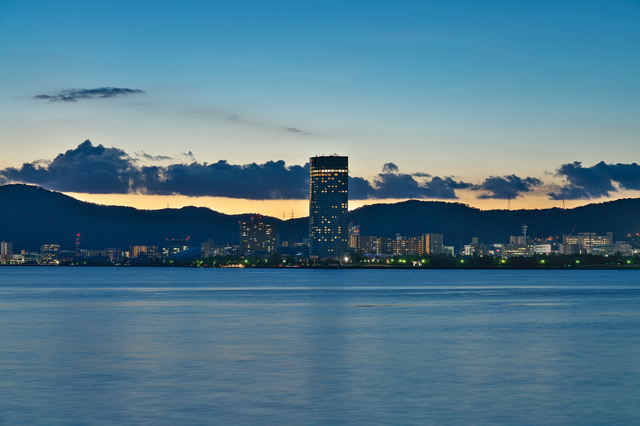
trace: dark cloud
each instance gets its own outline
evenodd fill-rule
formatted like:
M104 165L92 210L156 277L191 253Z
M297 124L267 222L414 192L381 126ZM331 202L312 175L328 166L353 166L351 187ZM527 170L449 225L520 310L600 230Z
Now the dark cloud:
M542 185L542 181L536 178L528 177L523 179L515 175L511 175L507 176L492 176L488 178L480 185L475 185L470 189L489 192L476 196L480 199L498 199L517 198L524 192L529 192L534 187Z
M388 162L390 163L385 163L383 166L383 173L397 173L399 172L399 168L394 163Z
M152 161L158 161L173 160L174 158L169 156L165 156L159 155L154 156L146 153L142 151L138 152L136 152L135 155L146 159Z
M307 199L309 186L308 181L309 170L308 165L302 166L286 166L284 161L270 161L264 164L232 165L222 160L212 164L200 164L195 162L190 164L173 164L166 167L142 167L134 189L139 192L150 194L165 195L178 194L190 196L212 196L261 200L266 199Z
M348 176L348 185L349 197L350 199L359 200L372 198L376 198L375 197L376 190L372 186L370 182L363 178L359 177Z
M62 192L103 193L139 193L165 195L179 194L190 196L213 196L254 199L305 199L308 195L308 164L301 166L286 166L284 161L268 162L264 164L232 165L224 161L211 164L193 162L189 164L172 164L168 166L137 166L137 161L129 156L122 150L115 148L106 148L101 145L95 146L88 140L73 149L59 155L52 161L44 162L40 160L24 164L20 169L8 168L0 171L0 175L13 182L31 183ZM183 155L192 158L194 154L190 152Z
M625 164L608 164L601 162L592 167L597 170L601 171L609 176L611 180L618 183L621 189L628 190L640 190L640 167L637 163Z
M210 164L197 162L191 151L182 154L187 162L164 165L144 165L121 149L94 146L88 139L76 148L60 154L52 160L36 160L16 168L0 169L0 176L11 182L36 184L55 191L104 194L111 193L138 193L163 195L212 196L252 199L307 199L309 187L309 164L288 166L283 161L271 161L261 164L232 165L223 160ZM456 180L452 177L429 176L425 173L404 173L392 162L384 164L382 172L370 180L359 177L349 177L349 199L401 199L406 198L457 199L456 190L478 191L478 199L505 199L510 195L515 198L544 184L541 180L531 177L522 178L515 175L491 177L476 185ZM640 166L636 164L607 164L602 162L590 167L583 167L580 161L561 165L556 171L556 176L564 178L563 185L554 185L548 194L551 199L587 199L605 197L618 190L640 190ZM156 156L140 151L134 155L153 161L176 159L168 156Z
M363 199L374 198L378 199L395 198L426 198L449 199L458 199L454 189L467 189L473 185L462 182L458 182L449 177L434 177L430 180L422 182L416 181L411 174L401 173L398 167L393 163L386 163L383 167L383 171L374 178L373 183L361 178L352 177L349 181L349 195L351 199ZM430 177L425 172L418 175Z
M552 186L553 191L547 194L552 199L557 200L564 199L589 199L605 197L609 197L611 193L618 191L614 184L618 184L621 190L640 190L640 167L637 163L625 164L608 164L600 162L590 167L583 167L580 161L561 165L556 171L556 176L564 178L566 183Z
M196 162L192 152L182 153L191 161L188 165L182 163L148 166L141 165L122 150L115 148L106 148L101 145L94 146L88 139L76 148L59 155L52 161L37 160L31 163L26 163L20 168L7 168L0 171L0 175L12 182L31 183L62 192L105 193L139 193L161 195L213 196L261 200L266 199L308 199L309 181L309 164L288 166L282 161L270 161L263 164L232 165L223 160L210 164ZM472 188L470 184L455 181L450 177L434 177L419 183L409 174L401 173L395 164L387 163L372 182L359 177L349 177L349 195L351 199L424 198L456 199L455 189ZM154 156L141 151L134 155L155 161L172 159L166 156Z
M116 193L123 194L129 192L131 180L137 178L138 172L133 160L122 150L115 148L106 148L101 145L94 147L88 139L74 149L59 155L52 161L48 162L38 161L23 164L20 169L10 168L0 170L0 174L11 181L36 184L54 190L68 192L99 193Z
M103 88L89 89L66 89L50 94L42 94L32 97L35 99L42 100L46 100L50 102L77 102L78 100L89 99L98 99L119 97L134 94L144 94L144 90L135 89L108 87L101 87Z
M181 155L182 155L189 158L193 161L195 161L195 157L193 153L190 151L186 152L188 153L181 153Z

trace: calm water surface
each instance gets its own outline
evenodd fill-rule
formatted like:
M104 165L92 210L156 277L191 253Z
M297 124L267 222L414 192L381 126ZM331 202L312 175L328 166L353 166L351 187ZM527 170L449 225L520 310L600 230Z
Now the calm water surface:
M216 270L129 268L4 267L0 269L0 424L281 424L552 425L640 424L640 271L520 271Z

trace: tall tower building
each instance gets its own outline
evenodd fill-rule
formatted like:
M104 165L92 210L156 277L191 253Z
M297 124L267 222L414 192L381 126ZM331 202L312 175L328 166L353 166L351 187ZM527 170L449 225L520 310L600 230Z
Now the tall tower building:
M310 158L310 203L309 226L309 248L311 257L320 259L333 258L338 258L348 252L348 156L321 156Z

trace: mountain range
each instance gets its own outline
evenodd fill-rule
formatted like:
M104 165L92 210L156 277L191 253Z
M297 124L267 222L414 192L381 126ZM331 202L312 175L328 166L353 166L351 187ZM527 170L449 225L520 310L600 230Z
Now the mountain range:
M24 250L38 251L41 245L58 243L64 249L74 249L76 233L81 233L81 248L102 249L109 247L124 248L134 245L161 245L168 239L189 237L192 244L196 245L207 239L213 239L216 244L239 244L239 221L247 221L257 214L226 215L204 207L186 207L178 209L142 210L131 207L108 206L80 201L64 194L29 185L0 185L0 240L13 242L14 251ZM614 232L614 239L623 239L640 231L640 199L622 199L613 201L592 204L572 209L508 210L481 210L459 203L413 200L389 204L377 204L367 205L349 212L349 221L360 226L361 234L383 237L416 236L426 233L443 233L445 245L468 244L473 236L486 243L508 243L510 235L521 235L523 225L528 225L528 235L537 238L560 237L564 234L584 232ZM308 236L308 217L285 220L263 216L263 221L276 222L280 241L300 241Z

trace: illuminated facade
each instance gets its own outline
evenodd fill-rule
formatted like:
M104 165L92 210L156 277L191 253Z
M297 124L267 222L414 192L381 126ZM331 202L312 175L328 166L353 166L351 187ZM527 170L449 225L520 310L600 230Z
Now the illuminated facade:
M594 247L605 246L610 246L613 242L613 236L611 232L607 232L606 235L596 235L596 233L580 233L576 235L563 235L564 254L573 254L590 253Z
M443 245L443 234L438 234L431 233L427 234L423 234L421 238L420 250L420 254L441 254L444 252Z
M310 158L310 204L309 227L309 248L311 257L321 259L332 258L336 259L348 252L349 243L348 238L348 156L322 156Z
M263 222L260 216L253 216L251 222L240 222L240 246L241 252L245 255L260 253L272 253L276 248L276 240L277 224Z
M131 246L129 252L131 257L154 258L158 256L158 246L146 246L140 245L138 246Z

